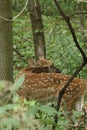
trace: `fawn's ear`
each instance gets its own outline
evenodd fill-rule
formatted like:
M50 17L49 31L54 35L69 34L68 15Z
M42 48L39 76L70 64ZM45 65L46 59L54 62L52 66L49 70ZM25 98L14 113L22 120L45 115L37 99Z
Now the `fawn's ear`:
M33 59L29 59L28 61L29 67L38 67L36 66L43 67L49 67L53 65L53 63L49 60L43 58L45 57L39 57L39 59L40 60L36 61Z
M37 65L36 61L33 59L28 59L29 68L30 67L36 67Z
M39 66L44 67L49 67L53 65L53 63L49 60L45 59L42 57L41 56L37 62Z

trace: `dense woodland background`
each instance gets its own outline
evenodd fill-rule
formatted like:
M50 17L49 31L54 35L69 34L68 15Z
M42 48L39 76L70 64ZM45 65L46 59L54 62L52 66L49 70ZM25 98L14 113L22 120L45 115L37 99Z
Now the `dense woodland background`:
M42 15L44 27L45 40L46 44L46 48L47 58L52 60L56 67L60 68L64 74L72 74L73 72L76 68L81 62L82 58L73 41L72 37L68 28L66 24L63 19L62 19L53 2L54 1L46 1L42 0L40 1L41 5ZM32 36L32 31L31 24L29 18L29 13L26 9L25 11L20 17L15 20L13 24L13 28L14 38L13 37L14 43L14 48L22 55L20 55L15 52L14 53L14 61L15 71L16 69L17 68L24 67L24 65L27 66L27 59L34 57L34 50ZM86 15L79 14L81 15L77 15L71 18L72 22L73 25L76 32L76 34L81 46L82 46L86 53L86 50L87 45L86 40L87 42L86 36ZM65 13L68 15L72 14L76 12L86 11L86 5L85 3L81 3L77 4L77 2L72 0L73 1L69 1L68 0L64 1L60 1L60 3ZM20 2L23 4L21 4L15 1L14 2L13 10L14 8L14 14L17 14L21 9L24 6L24 2ZM86 78L87 76L86 72L87 67L85 67L79 74L80 77ZM81 8L81 11L78 9ZM25 65L24 63L25 61Z
M32 25L30 18L29 6L28 4L22 13L20 12L22 11L26 4L26 0L12 0L14 1L8 0L6 3L6 0L2 0L5 2L0 2L0 6L2 6L0 10L0 58L1 62L0 69L0 80L4 79L12 81L15 81L15 79L20 70L25 67L28 66L28 59L32 58L37 59L35 54L34 42L33 38ZM1 106L0 107L0 129L3 130L51 130L52 125L54 125L54 121L53 117L55 113L57 113L59 117L59 122L58 120L59 125L56 125L56 129L54 130L66 130L67 125L68 121L64 116L60 116L64 113L60 110L58 114L54 107L50 107L49 105L42 105L33 101L28 102L25 100L22 104L19 99L15 92L18 87L19 87L23 80L23 76L19 81L14 84L13 87L12 93L8 95L7 92L8 84L7 87L4 92L2 82L0 84L0 89L2 90L0 93L0 97L3 101L0 101ZM43 29L45 41L44 41L46 49L46 58L51 60L54 63L55 67L59 68L64 74L72 75L73 73L76 69L81 63L83 59L82 55L81 54L75 44L73 40L72 36L68 27L64 20L61 16L55 5L53 0L39 0L40 4L42 21L43 23ZM67 16L71 16L71 21L72 25L75 30L76 36L80 45L87 55L87 1L85 0L82 1L78 0L79 1L73 0L59 0L60 5L64 12ZM87 65L79 72L78 77L85 79L87 79ZM78 123L84 114L84 112L80 113L75 111L73 111L73 121L75 117ZM86 123L86 127L80 126L76 128L72 127L71 126L71 130L85 130L87 129L87 125ZM2 36L2 31L5 37L6 36L7 40ZM41 30L36 30L36 34L39 31L43 31ZM17 16L16 18L12 20L15 16ZM2 44L2 41L4 41L4 44ZM12 101L9 100L12 98ZM5 27L7 27L6 31ZM2 93L3 91L4 95ZM13 17L12 15L13 12ZM87 100L86 103L87 105ZM13 104L11 103L14 102Z

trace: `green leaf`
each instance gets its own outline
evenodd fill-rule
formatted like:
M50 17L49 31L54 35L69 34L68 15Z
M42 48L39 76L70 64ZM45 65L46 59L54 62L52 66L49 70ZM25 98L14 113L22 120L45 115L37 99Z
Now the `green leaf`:
M53 125L54 123L55 122L51 119L41 119L40 121L46 125Z
M6 111L9 110L16 108L20 106L19 104L9 104L7 105L1 106L0 109L0 115L3 114L5 114Z
M57 111L55 110L56 109L47 105L41 105L39 108L40 111L44 112L49 115L54 115L52 114L57 113Z
M77 118L78 118L84 114L83 111L77 111L73 110L73 116Z
M6 108L2 106L1 108L0 106L0 115L1 117L4 113L5 115L6 109Z
M12 87L11 92L13 92L17 90L18 90L18 87L19 89L22 85L25 79L25 75L24 74L16 81L15 82Z
M26 113L26 115L30 116L31 114L34 115L36 114L38 110L38 106L37 105L35 106L29 107L29 108Z
M3 106L8 110L15 109L13 108L17 108L21 105L17 104L10 104Z
M18 127L20 124L18 120L14 118L4 118L6 119L2 119L2 122L1 120L0 124L6 126L10 126L14 127L14 126Z

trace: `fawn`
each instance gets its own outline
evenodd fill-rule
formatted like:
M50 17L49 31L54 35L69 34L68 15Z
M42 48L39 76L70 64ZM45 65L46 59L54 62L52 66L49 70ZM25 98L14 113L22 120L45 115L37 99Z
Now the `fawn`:
M17 93L21 96L26 98L27 99L41 101L39 102L49 101L55 98L56 99L57 99L59 91L64 87L64 85L66 82L70 77L70 76L59 73L55 73L53 69L51 72L47 72L49 71L45 69L43 69L47 67L48 69L51 65L52 67L52 63L49 61L45 59L41 59L36 63L37 62L33 61L33 65L35 64L35 66L31 67L32 65L30 65L30 67L23 69L19 75L18 78L23 74L25 74L25 80L22 86L18 89ZM65 94L63 96L63 102L64 100L69 111L70 110L74 108L75 108L79 111L83 109L82 108L84 104L84 96L86 92L87 94L87 81L79 78L74 78L72 82L71 82L69 86L66 90ZM60 70L59 71L60 73Z

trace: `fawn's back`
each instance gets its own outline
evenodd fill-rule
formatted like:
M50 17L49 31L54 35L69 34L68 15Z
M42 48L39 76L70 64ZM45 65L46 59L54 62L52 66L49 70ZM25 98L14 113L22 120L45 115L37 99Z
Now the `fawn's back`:
M17 92L20 96L24 97L30 100L36 100L41 102L45 101L47 102L55 98L56 99L57 99L59 91L63 88L66 82L66 81L71 77L60 73L41 73L35 74L37 73L31 73L24 71L22 71L20 75L19 74L19 78L22 74L25 74L25 80L23 84L19 89ZM83 96L87 91L87 81L83 80L84 79L74 78L72 82L71 82L69 86L66 90L65 94L63 95L63 99L66 103L68 109L70 109L74 108L75 104L79 101L80 101ZM82 104L81 108L83 106Z

